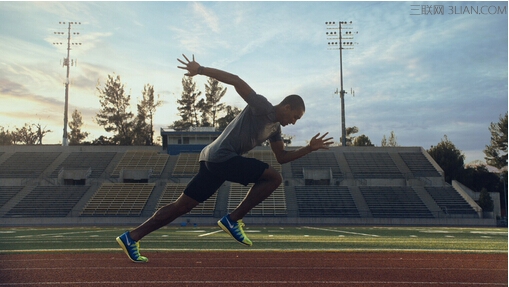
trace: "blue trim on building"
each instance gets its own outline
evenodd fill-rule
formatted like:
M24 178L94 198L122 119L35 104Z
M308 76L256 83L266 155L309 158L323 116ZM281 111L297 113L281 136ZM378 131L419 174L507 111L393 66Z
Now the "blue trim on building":
M163 146L163 150L166 150L168 154L173 155L177 155L181 153L200 153L202 149L210 143L222 133L219 131L182 131L166 130L161 127L161 134ZM200 138L201 144L196 143L195 138ZM188 138L191 143L183 143L184 142L188 142L183 139ZM211 141L205 144L203 138L206 138L205 141ZM169 140L168 137L175 139L173 140ZM174 143L178 140L179 144Z

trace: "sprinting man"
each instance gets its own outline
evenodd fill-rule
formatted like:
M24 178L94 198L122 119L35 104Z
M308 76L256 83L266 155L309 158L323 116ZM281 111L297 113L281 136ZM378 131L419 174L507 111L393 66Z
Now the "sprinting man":
M254 183L244 199L231 213L226 215L218 221L219 227L234 238L238 242L247 246L252 246L251 242L244 232L242 218L253 208L269 196L282 183L282 177L274 168L265 163L254 158L241 156L269 139L272 150L278 162L282 164L290 162L319 149L327 149L332 142L332 137L326 138L328 132L321 136L319 132L310 141L308 145L296 150L286 151L281 135L281 127L290 124L294 124L304 115L305 106L301 97L297 95L289 95L274 107L265 97L256 93L249 85L236 75L217 69L201 66L195 61L194 54L191 61L183 54L185 61L177 59L183 66L177 66L187 71L186 76L204 75L233 86L241 97L247 102L247 106L226 128L217 139L203 149L199 157L200 165L199 171L189 183L181 195L176 201L165 206L156 211L152 217L138 227L119 236L115 239L133 262L148 262L148 258L140 255L139 242L143 237L160 228L167 225L179 217L189 212L200 203L212 196L225 181L240 183L246 186L250 183Z

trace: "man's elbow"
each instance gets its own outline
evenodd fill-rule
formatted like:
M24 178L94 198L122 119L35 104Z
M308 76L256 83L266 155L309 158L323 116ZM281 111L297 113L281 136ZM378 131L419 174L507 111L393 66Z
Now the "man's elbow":
M231 75L230 80L230 84L236 87L236 86L240 85L243 81L238 75L232 74Z
M281 157L277 157L276 159L279 164L285 164L289 162L291 161L283 156Z

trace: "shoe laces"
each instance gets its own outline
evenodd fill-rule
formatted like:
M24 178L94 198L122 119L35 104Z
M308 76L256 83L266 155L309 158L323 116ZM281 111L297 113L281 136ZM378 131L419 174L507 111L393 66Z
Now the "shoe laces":
M236 233L244 238L246 237L244 233L243 227L245 226L245 225L242 220L238 220L237 223L237 228L235 229Z
M139 252L139 242L136 242L133 246L132 244L130 248L133 254L137 258L141 256Z
M242 229L245 225L242 220L238 220L237 222L240 229Z

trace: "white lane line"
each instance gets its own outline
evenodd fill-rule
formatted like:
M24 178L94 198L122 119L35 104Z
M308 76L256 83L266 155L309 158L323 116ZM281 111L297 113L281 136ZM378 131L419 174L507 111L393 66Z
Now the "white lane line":
M224 231L222 230L217 230L215 231L199 235L198 236L198 237L202 237L211 235Z
M343 233L357 235L367 236L374 237L380 237L379 235L369 234L353 232L344 231L332 229L321 228L311 227L305 227L307 226L303 227L307 229L317 230L328 231L332 232Z
M113 229L100 229L96 230L80 231L73 232L53 233L38 234L24 235L15 236L14 238L26 238L37 237L54 236L58 236L76 234L83 234L92 233L107 232L115 230Z

